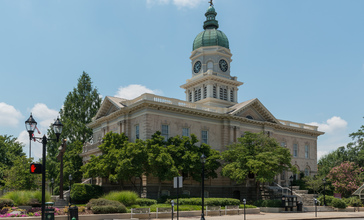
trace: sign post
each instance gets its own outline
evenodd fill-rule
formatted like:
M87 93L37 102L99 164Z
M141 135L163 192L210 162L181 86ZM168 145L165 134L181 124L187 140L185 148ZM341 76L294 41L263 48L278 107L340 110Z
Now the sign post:
M181 176L177 177L174 177L174 188L177 188L177 220L179 220L179 201L178 203L179 195L179 188L182 188L183 186L183 177Z

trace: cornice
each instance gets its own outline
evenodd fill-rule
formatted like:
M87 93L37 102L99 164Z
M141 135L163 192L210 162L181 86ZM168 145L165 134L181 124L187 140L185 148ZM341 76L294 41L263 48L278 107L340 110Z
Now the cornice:
M215 82L221 83L228 84L235 86L238 86L243 85L243 82L242 82L235 80L225 78L214 75L207 74L207 71L206 73L202 73L200 74L205 74L201 77L196 79L191 79L186 83L180 86L180 88L187 89L189 88L205 82L206 81L211 80Z
M213 119L225 120L236 121L248 124L256 125L273 127L275 129L292 132L306 134L317 136L324 134L324 132L317 131L300 128L290 126L266 121L261 121L248 119L244 117L236 116L225 113L219 113L211 112L203 110L179 106L147 100L142 100L142 101L135 103L130 106L123 108L106 116L102 117L87 125L90 128L94 128L101 125L103 123L108 121L113 120L122 115L127 114L131 114L141 109L149 108L168 111L170 112L181 113L186 115L190 115L208 118Z

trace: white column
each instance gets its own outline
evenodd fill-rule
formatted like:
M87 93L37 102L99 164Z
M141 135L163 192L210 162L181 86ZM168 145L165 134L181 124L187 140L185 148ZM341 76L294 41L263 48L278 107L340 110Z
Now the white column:
M238 103L236 102L238 102L237 94L237 90L239 89L235 88L234 91L234 102Z
M213 94L212 89L213 91L213 86L210 84L208 84L207 87L207 98L213 97L212 96L212 92Z
M194 89L195 91L194 87L191 92L192 92L192 102L195 102L195 93Z

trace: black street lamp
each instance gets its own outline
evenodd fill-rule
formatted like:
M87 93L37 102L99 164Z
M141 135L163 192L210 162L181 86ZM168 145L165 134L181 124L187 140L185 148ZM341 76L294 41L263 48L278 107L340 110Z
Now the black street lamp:
M325 190L326 180L327 179L323 178L324 192L324 206L326 206L325 193L326 195Z
M69 178L69 193L70 207L72 205L71 198L71 186L72 176L70 173Z
M202 202L202 207L201 220L205 220L204 215L204 180L205 176L204 171L206 160L206 156L203 154L202 153L200 160L201 158L202 168L202 176L201 174L202 182L202 190L201 194Z
M31 141L33 137L34 131L36 127L37 123L32 116L32 113L31 113L29 118L25 121L25 125L27 130L29 134L29 158L31 158Z
M293 195L293 186L292 188L293 184L293 178L294 180L293 175L291 175L289 179L290 179L291 187L291 195Z
M41 220L45 220L45 192L46 164L46 145L48 140L54 140L59 141L59 137L62 131L63 126L58 117L57 119L53 125L54 132L56 135L56 139L47 139L46 135L45 134L42 138L33 136L34 131L37 124L37 123L34 119L31 114L27 121L25 121L25 125L30 137L30 139L37 139L42 141L42 151L43 149L42 156L42 200L41 209L42 215Z

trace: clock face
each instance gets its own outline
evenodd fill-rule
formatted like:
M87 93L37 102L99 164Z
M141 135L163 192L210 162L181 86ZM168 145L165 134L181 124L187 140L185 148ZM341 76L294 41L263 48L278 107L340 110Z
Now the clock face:
M221 59L219 62L219 66L222 71L225 72L228 70L228 64L225 60Z
M201 65L202 66L200 61L197 61L194 65L194 69L193 67L194 73L199 73L201 69Z

